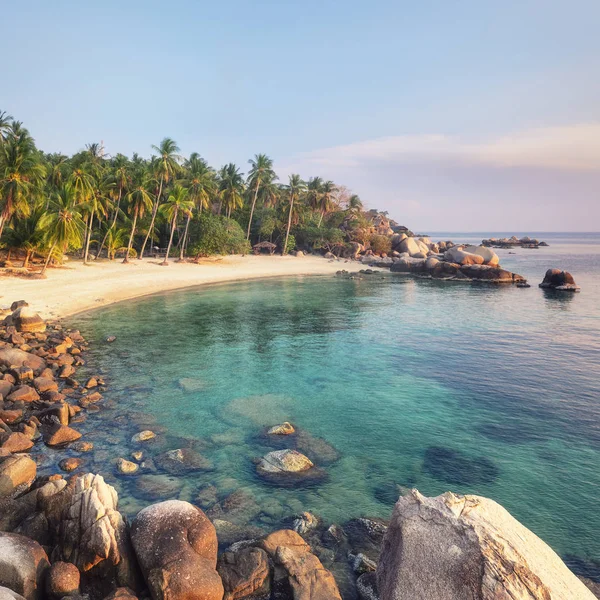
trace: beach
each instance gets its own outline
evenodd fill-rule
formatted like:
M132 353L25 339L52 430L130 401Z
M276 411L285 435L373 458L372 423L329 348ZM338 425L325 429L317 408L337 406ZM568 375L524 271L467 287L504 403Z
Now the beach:
M168 266L160 266L160 259L133 260L127 266L118 261L98 261L86 266L80 261L70 260L61 267L48 269L46 279L30 279L11 277L0 277L0 307L9 307L13 301L24 299L44 318L61 318L84 311L127 300L160 292L201 285L291 275L332 275L340 269L355 270L362 268L361 263L329 260L316 256L235 256L205 258L198 263L179 262L171 261Z

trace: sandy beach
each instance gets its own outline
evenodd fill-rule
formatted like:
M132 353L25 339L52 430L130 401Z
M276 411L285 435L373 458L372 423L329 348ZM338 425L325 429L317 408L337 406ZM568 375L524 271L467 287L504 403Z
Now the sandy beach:
M76 313L114 303L159 292L201 285L240 280L291 275L330 275L341 269L358 270L363 267L358 263L328 260L322 257L264 256L230 256L204 259L199 264L170 262L169 266L159 266L160 261L152 259L134 260L127 266L118 261L101 261L86 266L80 261L70 261L62 267L48 269L46 279L24 279L13 277L0 277L0 307L10 306L13 301L24 299L45 318L62 318Z

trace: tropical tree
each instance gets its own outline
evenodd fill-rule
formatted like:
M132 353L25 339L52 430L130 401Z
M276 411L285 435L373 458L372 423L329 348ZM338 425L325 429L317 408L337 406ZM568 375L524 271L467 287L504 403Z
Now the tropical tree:
M33 253L44 244L44 217L45 211L40 206L30 213L27 217L16 219L12 222L11 226L5 231L5 242L8 250L25 250L26 254L23 264L23 268L28 268L30 259Z
M300 176L296 174L289 175L289 181L286 187L289 203L288 219L285 240L282 249L282 256L286 253L294 208L294 204L297 204L301 196L306 190L307 186Z
M30 213L30 204L36 195L41 191L45 175L45 169L40 159L40 154L37 150L33 139L21 123L12 121L11 131L6 140L0 146L0 238L5 226L15 215L26 216Z
M273 161L266 154L257 154L254 158L248 161L251 166L248 178L248 188L253 190L253 196L247 231L246 239L250 239L250 234L255 207L261 185L266 186L270 184L276 179L276 175L273 169Z
M123 264L129 263L129 258L136 229L138 218L143 218L145 212L152 209L154 199L152 194L147 190L153 181L148 174L144 174L142 171L138 171L136 175L137 179L132 190L125 196L128 203L128 211L132 219L132 224L131 231Z
M357 213L363 210L363 204L359 196L355 194L350 196L348 203L348 211L352 213Z
M132 248L128 248L125 244L125 240L127 239L127 229L123 227L124 228L110 228L107 232L105 243L109 260L113 261L117 252L121 250L125 250L130 253Z
M0 143L5 142L6 138L11 131L11 125L13 121L13 117L6 112L0 110Z
M234 163L229 163L221 168L219 172L219 195L221 202L225 207L227 212L227 217L230 218L232 212L243 206L244 181L238 167Z
M180 171L180 164L181 158L179 155L180 149L177 144L173 139L167 137L162 140L158 146L153 145L152 148L158 155L154 163L155 175L159 182L158 190L153 205L151 222L140 252L139 258L142 260L149 237L153 233L155 220L160 203L164 184L168 184L171 179Z
M187 215L193 210L194 204L188 197L189 193L188 189L178 184L174 187L165 204L161 205L161 212L171 225L170 236L165 257L161 265L165 266L169 264L168 259L179 214Z
M333 206L333 196L337 190L337 188L333 181L327 181L322 184L319 204L320 214L318 225L319 228L322 223L323 218L326 213L331 211Z
M306 201L309 207L316 212L320 209L323 184L323 180L319 177L311 177L307 184L306 197Z
M84 223L77 209L77 195L72 185L67 184L53 194L43 225L47 245L49 249L42 273L44 274L53 255L57 249L63 254L70 248L76 249L81 247L83 239Z

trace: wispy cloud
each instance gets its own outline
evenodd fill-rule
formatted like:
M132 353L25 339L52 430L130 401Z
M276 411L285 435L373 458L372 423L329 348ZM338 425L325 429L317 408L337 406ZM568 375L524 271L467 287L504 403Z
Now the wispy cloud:
M406 135L381 138L321 149L298 155L283 163L286 172L292 170L316 172L321 171L350 169L374 163L383 164L440 163L457 166L482 166L504 168L537 168L570 171L600 171L600 122L566 126L531 129L487 139L471 139L440 134Z

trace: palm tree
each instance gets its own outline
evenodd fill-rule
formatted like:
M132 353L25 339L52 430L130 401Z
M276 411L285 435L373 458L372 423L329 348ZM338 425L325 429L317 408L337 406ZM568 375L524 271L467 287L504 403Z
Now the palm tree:
M175 141L167 137L160 142L159 146L151 146L158 154L157 160L155 164L156 174L159 179L159 188L153 206L151 222L140 252L139 258L142 259L148 239L153 231L156 216L162 194L163 184L168 183L180 169L180 163L181 158L178 154L180 149Z
M348 199L348 211L352 213L357 213L363 210L363 204L359 196L354 194Z
M110 199L109 194L111 187L111 183L103 179L94 190L88 201L80 205L80 210L86 214L86 229L84 253L84 264L88 265L89 248L93 231L94 218L98 216L99 218L107 214L107 208L110 204Z
M54 193L44 220L43 227L45 232L46 242L50 248L42 272L43 276L56 249L60 250L63 254L70 248L80 248L83 238L84 224L77 209L77 195L72 185L67 184Z
M45 169L40 159L40 154L37 150L33 139L21 123L12 122L11 131L5 142L0 145L0 238L2 235L4 227L15 215L26 216L30 213L30 204L35 196L41 189L45 175Z
M309 206L316 212L320 207L323 183L323 180L319 177L313 177L309 179L307 186L307 192L306 199Z
M261 185L267 185L271 183L276 179L276 175L273 169L273 160L264 154L257 154L254 158L248 161L251 166L248 179L248 184L254 191L247 231L247 240L249 240L254 210Z
M124 249L130 253L131 249L125 246L125 242L127 231L125 228L114 228L108 230L105 242L106 244L107 253L109 260L114 261L117 251Z
M335 184L331 181L327 181L322 184L321 191L319 206L321 214L319 220L318 227L320 227L324 216L327 212L331 211L333 204L333 195L338 189Z
M170 237L165 257L161 265L168 266L168 259L179 213L188 214L193 210L194 202L188 199L188 189L184 188L180 185L175 185L165 204L161 206L161 212L171 224L171 228Z
M63 185L65 177L66 168L68 164L68 157L60 153L46 154L47 174L47 182L50 187L55 189L59 188Z
M243 207L243 201L244 183L242 175L239 171L238 167L232 163L223 166L219 172L219 196L227 211L227 217L230 218L232 212L237 209Z
M292 215L294 208L294 203L297 203L302 193L306 191L307 187L305 182L296 174L289 175L289 182L286 188L289 200L289 207L288 220L285 241L282 250L282 256L287 252L287 246L292 219Z
M133 216L132 226L126 253L122 264L128 264L132 245L135 233L138 218L143 218L145 212L151 210L153 206L153 195L147 190L152 181L148 175L140 171L137 174L137 179L135 187L125 196L129 207L129 214Z
M0 143L4 142L11 131L11 125L13 121L13 117L6 112L0 110Z
M186 174L184 182L189 191L189 199L193 202L199 213L209 206L211 198L214 196L216 189L215 172L199 154L194 152L186 162L184 166ZM183 260L188 238L188 233L192 212L190 211L187 217L183 239L180 245L180 260Z
M32 255L42 244L44 240L43 219L44 221L44 211L40 206L37 209L33 210L29 216L25 218L16 219L6 231L5 234L6 245L9 250L16 249L21 249L27 251L22 268L28 268L30 259Z

